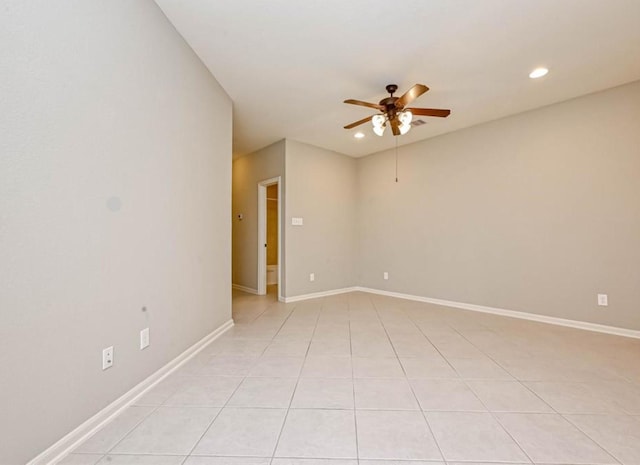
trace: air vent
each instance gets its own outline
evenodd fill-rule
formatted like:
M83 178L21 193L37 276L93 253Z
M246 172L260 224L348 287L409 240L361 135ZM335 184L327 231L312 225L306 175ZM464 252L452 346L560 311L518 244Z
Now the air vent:
M420 126L425 124L427 123L423 120L419 119L415 120L413 120L411 124L413 126Z

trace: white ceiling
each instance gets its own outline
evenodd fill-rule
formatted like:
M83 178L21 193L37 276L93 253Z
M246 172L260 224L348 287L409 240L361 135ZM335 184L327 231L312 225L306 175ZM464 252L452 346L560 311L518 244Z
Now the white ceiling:
M374 110L341 103L348 98L377 102L387 95L384 88L389 83L399 84L398 96L415 83L422 83L432 88L411 106L453 109L449 119L423 118L427 123L398 138L400 145L640 79L640 0L406 0L399 2L383 0L155 0L234 101L234 156L251 152L283 138L290 138L357 157L392 147L395 139L388 131L382 138L374 135L369 124L360 127L367 137L359 141L352 137L357 130L342 130L343 125L373 114ZM530 80L527 74L537 66L547 66L551 71L545 78Z

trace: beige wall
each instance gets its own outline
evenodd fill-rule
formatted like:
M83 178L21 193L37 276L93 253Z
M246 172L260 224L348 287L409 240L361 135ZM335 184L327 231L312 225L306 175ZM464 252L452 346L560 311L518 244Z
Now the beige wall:
M284 139L260 150L237 159L233 163L233 203L232 207L233 215L233 283L253 289L257 289L257 263L258 259L257 244L258 224L257 220L258 206L258 183L274 177L280 176L284 179L285 167L285 144ZM244 219L238 220L238 214L242 214ZM284 181L281 193L284 197Z
M288 297L352 286L354 282L355 255L356 159L323 149L294 141L283 140L263 149L235 160L233 166L233 283L253 289L257 288L257 185L261 181L282 175L281 195L283 200L282 225L284 263L279 263L284 281L280 282L282 296ZM301 227L291 227L291 216L303 216L305 224ZM309 282L309 275L313 271L316 275L316 282ZM243 220L236 218L242 212Z
M429 297L510 309L640 330L640 132L640 82L631 84L399 148L400 183L394 183L394 158L391 150L358 160L358 226L359 230L358 283L364 286ZM596 306L596 293L609 294L609 307ZM384 271L391 273L388 282L381 279Z
M356 160L341 154L291 140L286 140L286 179L285 214L286 274L287 297L353 286L355 279L354 273L356 258ZM291 217L303 217L304 226L291 226ZM314 282L309 282L309 275L313 272L316 278Z
M0 65L0 275L0 464L23 464L230 318L231 101L152 1L3 1L0 23L3 50ZM110 370L101 371L101 349L114 345L116 362ZM140 329L150 326L151 346L143 351L138 350Z

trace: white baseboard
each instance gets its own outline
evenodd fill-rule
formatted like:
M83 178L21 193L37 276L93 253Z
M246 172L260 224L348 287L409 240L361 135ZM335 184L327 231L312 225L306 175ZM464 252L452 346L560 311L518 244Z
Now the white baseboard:
M257 289L255 289L237 284L232 284L232 287L233 289L245 292L256 295L259 295Z
M82 442L87 439L116 416L181 366L234 325L233 320L231 319L190 347L178 356L103 409L27 463L27 465L49 465L57 463Z
M640 339L640 331L575 320L571 320L531 313L478 305L445 300L412 295L381 290L363 287L357 287L353 290L375 294L428 303L467 310L498 315L533 321L562 326L597 332L627 337Z
M627 337L640 339L640 331L582 321L566 319L531 313L472 304L426 297L400 293L364 287L357 286L283 298L279 300L287 303L340 294L357 291L428 303L455 308L533 321L591 331Z
M282 298L281 301L287 303L300 301L317 298L347 293L352 292L359 289L355 287L350 287L348 288L336 289L327 291L323 291L314 293L306 294L295 296Z

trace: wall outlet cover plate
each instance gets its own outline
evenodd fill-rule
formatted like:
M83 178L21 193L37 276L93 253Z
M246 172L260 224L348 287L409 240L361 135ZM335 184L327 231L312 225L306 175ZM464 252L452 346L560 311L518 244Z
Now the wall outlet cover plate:
M103 348L102 357L102 369L105 370L113 366L113 360L114 350L113 346L111 346L104 349Z

